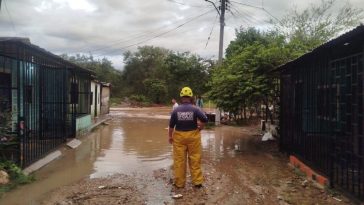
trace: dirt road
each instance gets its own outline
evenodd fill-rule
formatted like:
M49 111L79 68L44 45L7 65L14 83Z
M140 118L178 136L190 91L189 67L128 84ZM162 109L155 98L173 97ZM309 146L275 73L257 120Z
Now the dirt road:
M278 152L277 143L273 141L267 142L261 142L261 136L256 126L244 127L235 127L223 126L202 132L203 156L203 171L205 179L204 187L200 189L193 188L189 180L187 186L183 189L175 189L172 184L171 162L154 165L152 170L144 165L138 166L136 162L123 162L120 169L129 171L119 174L113 174L107 177L81 180L77 183L61 187L48 193L42 204L173 204L299 204L353 204L354 202L340 195L332 196L333 192L319 189L287 166L287 156ZM123 134L135 138L148 136L152 134L140 134L141 130L145 132L160 132L166 124L165 111L151 110L141 110L125 110L121 114L114 111L114 123L119 123L117 119L128 119L128 123L123 125L125 129L130 129ZM135 147L136 151L148 155L152 154L157 150L169 149L158 156L170 156L170 148L166 141L166 131L158 134L163 142L156 147L154 138L150 141L146 139L139 139L142 143L141 147ZM149 119L158 116L165 121L148 128ZM111 162L107 161L95 167L108 167ZM182 198L172 199L174 194L182 194ZM124 139L119 146L123 146L123 143L131 143ZM136 166L138 170L132 169L128 166ZM162 159L158 157L151 159L157 161ZM154 130L155 126L159 126L158 131ZM103 158L108 159L107 152ZM155 150L149 154L148 150ZM140 119L135 121L134 117Z

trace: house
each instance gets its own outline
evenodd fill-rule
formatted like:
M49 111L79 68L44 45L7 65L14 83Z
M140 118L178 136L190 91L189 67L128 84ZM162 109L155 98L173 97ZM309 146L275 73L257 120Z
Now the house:
M93 120L96 121L99 117L104 115L109 114L110 104L109 106L110 94L111 90L110 89L110 83L100 82L98 80L94 79L91 82L91 115Z
M281 74L280 119L280 149L297 158L313 169L327 178L331 186L344 190L360 199L364 199L364 109L363 83L364 79L364 26L360 25L353 30L320 46L312 51L278 68Z
M9 128L6 133L1 133L0 152L7 158L13 160L23 167L28 165L42 157L53 149L67 140L67 138L74 138L76 134L88 129L91 124L91 105L90 101L91 81L93 72L65 60L31 43L29 39L24 38L4 37L0 39L0 110L1 114L8 113Z
M101 99L100 101L101 95L101 83L95 79L94 78L91 82L91 114L93 119L98 118L100 114L101 104Z

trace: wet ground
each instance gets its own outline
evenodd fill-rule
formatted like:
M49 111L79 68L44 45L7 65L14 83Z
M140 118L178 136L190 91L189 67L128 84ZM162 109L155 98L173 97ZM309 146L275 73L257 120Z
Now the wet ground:
M350 204L355 203L342 196L332 196L332 192L327 192L316 187L287 166L287 157L279 153L275 142L261 142L259 132L256 126L242 127L236 127L224 126L202 131L203 157L202 163L205 180L204 187L200 189L193 188L189 180L185 188L176 190L171 183L172 174L171 169L172 162L171 155L172 148L167 141L167 128L170 108L114 108L109 115L114 119L82 139L82 145L74 150L62 148L63 156L40 170L35 174L37 181L31 184L23 186L7 194L0 200L0 204ZM174 194L183 194L181 199L171 199Z

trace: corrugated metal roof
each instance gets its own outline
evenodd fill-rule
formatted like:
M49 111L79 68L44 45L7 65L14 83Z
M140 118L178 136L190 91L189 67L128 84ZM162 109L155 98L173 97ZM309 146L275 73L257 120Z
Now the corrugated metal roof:
M337 45L347 43L349 40L358 36L363 36L363 42L364 40L364 25L360 24L362 25L360 25L354 29L338 37L327 42L307 53L301 56L294 60L288 62L276 68L275 70L278 71L285 69L290 66L296 63L314 55L325 51Z
M59 60L71 66L76 68L90 73L95 74L94 71L82 67L78 65L64 59L59 56L54 54L50 52L45 49L31 43L29 38L23 37L0 37L0 42L14 42L22 44L25 46L29 47L38 51L44 53L44 54Z
M30 39L25 37L0 37L0 42L3 41L21 41L28 44L31 44Z

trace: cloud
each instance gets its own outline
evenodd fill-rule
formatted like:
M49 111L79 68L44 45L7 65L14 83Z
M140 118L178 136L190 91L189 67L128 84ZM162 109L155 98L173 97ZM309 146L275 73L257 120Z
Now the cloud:
M31 38L31 42L57 54L66 53L72 54L79 53L91 53L96 57L109 57L118 68L122 67L122 53L126 50L134 50L139 46L148 45L159 46L182 52L187 51L199 54L205 57L218 56L219 24L217 20L207 47L205 48L206 43L216 17L216 12L209 2L192 0L106 0L10 0L5 0L2 5L0 16L0 36L23 36ZM270 18L266 13L258 9L251 8L232 2L230 10L226 14L226 21L224 47L226 48L229 42L234 39L235 33L234 29L240 27L257 26L263 29L270 25L265 22ZM279 18L283 16L287 10L295 5L299 8L303 8L315 0L304 1L276 0L264 1L264 7L275 16ZM236 0L234 1L260 6L262 4L252 0ZM364 8L364 2L360 0L350 0L354 6ZM176 27L209 10L210 12L176 29ZM4 9L5 2L11 17ZM160 35L166 32L168 34Z
M43 12L49 10L60 9L68 7L73 10L78 10L82 11L91 12L95 11L97 8L97 7L86 0L45 0L41 1L40 5L35 7L34 9L38 12Z

